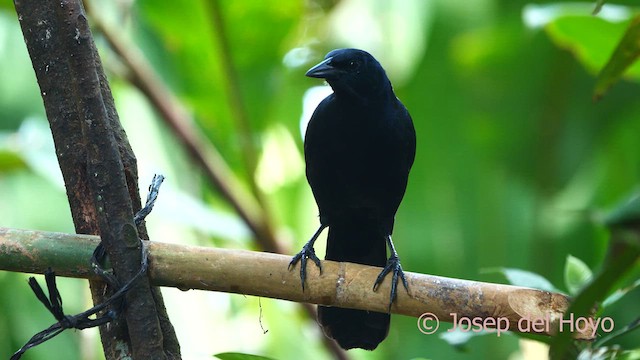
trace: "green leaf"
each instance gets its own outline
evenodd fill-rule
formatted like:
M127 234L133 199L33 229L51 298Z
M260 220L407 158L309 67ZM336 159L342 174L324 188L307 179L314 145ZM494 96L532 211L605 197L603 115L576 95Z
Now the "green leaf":
M445 341L450 345L454 347L460 351L467 351L466 344L470 339L477 337L482 336L489 334L496 334L492 332L482 331L478 332L468 331L462 331L459 329L454 330L445 332L439 335L440 338Z
M533 288L553 292L558 292L559 290L548 280L542 276L538 274L531 272L519 269L511 268L501 268L496 271L502 273L507 279L509 283L513 285Z
M630 285L630 286L620 289L617 290L603 301L601 305L602 308L606 308L610 306L616 302L629 292L640 286L640 278Z
M605 217L604 221L606 225L610 227L620 225L640 219L640 193L635 193L629 198L624 201L620 204Z
M640 349L636 349L632 350L622 351L622 352L619 356L614 359L619 360L640 360Z
M628 28L629 22L610 22L598 17L576 16L559 17L545 27L547 33L555 44L572 52L581 63L593 74L597 74L606 65L615 49L618 39L622 38ZM640 64L635 64L626 71L625 76L635 80L640 79Z
M605 66L599 74L594 91L594 99L600 99L611 85L617 81L622 75L637 59L640 54L640 14L633 19L615 50Z
M624 226L612 227L612 234L606 259L602 268L596 276L582 288L574 298L569 308L566 312L578 316L586 316L590 313L594 303L600 302L611 290L617 282L629 272L640 258L640 236L633 225L622 224ZM565 359L571 353L574 346L570 332L560 332L553 339L549 352L551 359Z
M590 347L585 349L578 355L577 359L590 360L640 360L640 349L628 350L624 350L617 346L613 346L611 347L598 347L592 348Z
M595 346L597 347L601 347L601 345L614 339L624 335L640 328L640 317L639 317L621 329L614 332L605 336L598 341Z
M0 172L12 171L13 170L26 168L26 164L20 154L14 152L9 150L0 150Z
M214 357L216 357L222 360L275 360L272 358L256 355L248 354L233 352L225 352L227 353L223 353L215 354Z
M570 294L573 295L577 294L592 278L593 274L589 267L581 260L571 255L568 254L565 265L564 278L565 284Z
M11 1L5 0L0 0L0 9L4 9L9 11L13 11L15 9Z

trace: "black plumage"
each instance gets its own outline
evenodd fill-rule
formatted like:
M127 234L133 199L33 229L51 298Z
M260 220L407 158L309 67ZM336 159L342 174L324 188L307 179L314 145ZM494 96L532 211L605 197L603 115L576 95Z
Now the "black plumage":
M389 272L393 275L389 307L396 297L398 279L407 287L398 257L391 239L395 215L406 189L409 172L414 160L416 143L414 127L408 111L395 95L391 84L383 68L375 58L365 51L354 49L338 49L328 53L323 61L309 70L306 76L325 79L334 91L318 105L308 125L304 145L307 177L319 209L321 227L303 248L292 260L290 266L301 260L301 279L304 290L307 258L321 265L313 249L314 242L324 228L329 227L327 243L326 259L384 267L374 285L374 291ZM318 319L326 334L335 339L344 349L357 348L372 350L387 336L390 318L389 314L342 308L318 306ZM386 244L390 251L390 258L386 256Z

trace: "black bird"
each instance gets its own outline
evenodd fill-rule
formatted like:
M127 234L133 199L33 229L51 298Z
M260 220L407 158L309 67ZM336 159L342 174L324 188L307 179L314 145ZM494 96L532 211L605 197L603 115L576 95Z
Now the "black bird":
M334 91L320 103L313 114L306 131L304 147L307 177L319 209L320 227L289 264L290 269L300 260L302 287L304 291L307 259L311 259L322 271L321 264L314 251L313 245L320 233L328 226L329 230L325 259L384 267L373 285L374 292L386 275L392 271L392 277L389 310L396 296L398 279L402 280L404 287L408 290L407 283L391 238L395 215L406 189L409 172L415 157L416 139L412 120L406 108L395 95L391 84L383 68L375 58L365 51L354 49L337 49L328 53L323 61L309 70L305 76L325 79ZM326 335L335 339L343 349L358 348L373 350L388 335L390 314L342 308L318 306L318 319ZM390 256L387 260L385 243L389 247Z

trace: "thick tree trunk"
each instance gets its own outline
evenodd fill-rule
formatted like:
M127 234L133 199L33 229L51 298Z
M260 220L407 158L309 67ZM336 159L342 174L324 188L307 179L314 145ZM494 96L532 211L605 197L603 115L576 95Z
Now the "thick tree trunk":
M136 273L140 265L140 237L147 238L144 224L137 229L133 222L133 213L141 208L138 192L136 160L118 118L111 93L81 3L73 0L52 1L15 0L15 6L39 85L56 147L56 152L64 178L73 219L77 233L100 235L119 282L126 283ZM100 329L106 359L117 359L128 356L138 359L180 358L180 352L175 333L168 319L159 290L152 287L146 277L139 280L126 297L127 308L117 320ZM112 291L102 281L92 280L91 285L94 303L101 303Z

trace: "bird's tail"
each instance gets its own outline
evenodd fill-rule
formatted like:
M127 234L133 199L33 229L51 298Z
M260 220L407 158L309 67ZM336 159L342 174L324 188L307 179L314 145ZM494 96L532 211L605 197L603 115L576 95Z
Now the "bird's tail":
M349 218L330 225L327 243L326 260L349 262L382 267L386 264L386 239L381 233L377 224L368 219ZM318 320L326 335L336 340L343 349L358 348L369 350L375 349L381 341L385 339L388 333L390 321L390 314L334 307L318 306Z

